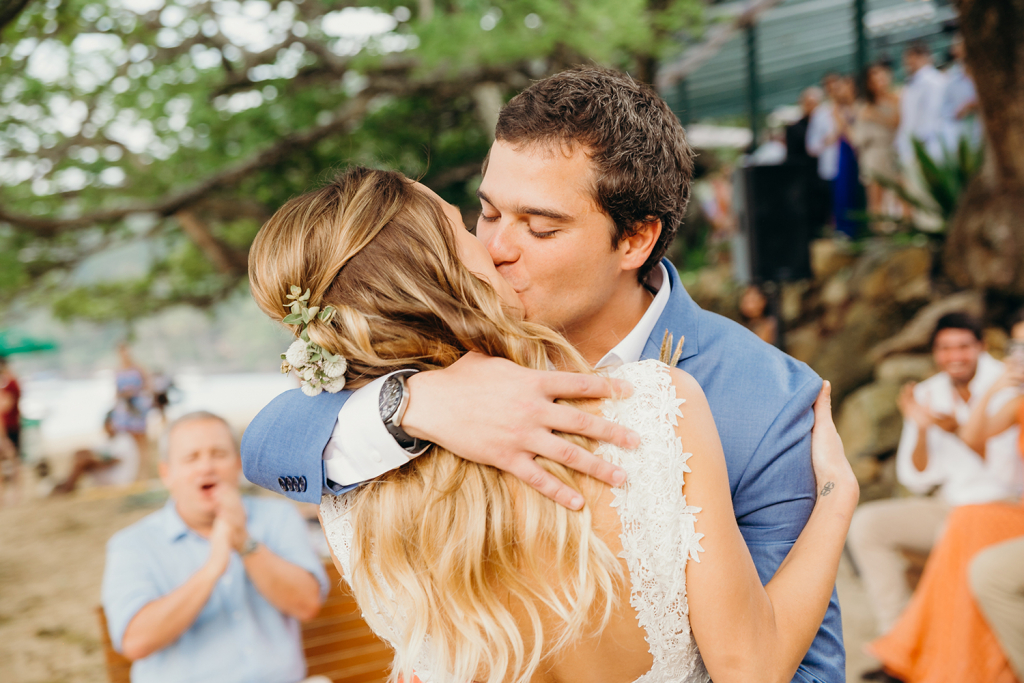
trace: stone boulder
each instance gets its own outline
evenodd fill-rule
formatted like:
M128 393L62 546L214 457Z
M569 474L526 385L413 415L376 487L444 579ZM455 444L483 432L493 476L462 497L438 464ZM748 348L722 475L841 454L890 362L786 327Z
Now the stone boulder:
M930 303L920 309L899 333L873 347L870 351L871 362L877 362L892 354L928 350L929 343L936 324L941 317L949 313L965 312L981 318L985 310L984 295L979 291L962 291Z
M854 263L857 257L855 249L849 241L827 238L811 241L810 248L810 261L811 269L815 281L824 282L842 269Z
M881 361L875 368L875 378L877 382L893 382L901 385L911 381L921 381L935 374L937 370L930 354L897 354L889 357Z

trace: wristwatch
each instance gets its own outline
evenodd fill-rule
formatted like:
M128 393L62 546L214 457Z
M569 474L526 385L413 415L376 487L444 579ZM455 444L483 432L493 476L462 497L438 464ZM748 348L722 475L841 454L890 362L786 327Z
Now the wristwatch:
M251 536L249 536L242 548L239 552L239 556L243 558L256 551L260 545L260 542Z
M379 413L384 426L402 448L413 455L419 455L429 447L429 443L413 437L408 434L400 427L410 400L410 395L405 379L416 372L415 370L402 370L391 375L382 384L379 395Z

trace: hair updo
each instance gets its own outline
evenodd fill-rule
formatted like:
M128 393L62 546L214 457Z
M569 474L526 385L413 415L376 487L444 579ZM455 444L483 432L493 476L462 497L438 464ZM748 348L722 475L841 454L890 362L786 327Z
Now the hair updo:
M424 656L424 633L431 641L430 670L450 672L454 680L527 682L543 660L586 633L599 631L608 621L623 574L619 562L592 529L589 507L570 513L511 476L489 466L471 463L435 445L429 452L353 491L352 588L370 624L379 634L397 626L400 644L391 679L411 680L417 660ZM290 312L286 297L292 284L310 292L309 305L337 309L331 321L314 320L307 329L311 341L347 359L346 386L354 389L398 368L446 368L472 349L537 369L548 369L549 361L569 370L592 372L578 352L553 330L523 320L519 312L506 310L494 289L462 266L452 226L437 201L399 173L355 167L345 171L325 186L289 201L262 227L249 252L249 275L253 298L267 315L280 322ZM394 603L407 618L402 624L385 624L369 605ZM538 458L539 462L562 481L578 487L575 475L563 466Z

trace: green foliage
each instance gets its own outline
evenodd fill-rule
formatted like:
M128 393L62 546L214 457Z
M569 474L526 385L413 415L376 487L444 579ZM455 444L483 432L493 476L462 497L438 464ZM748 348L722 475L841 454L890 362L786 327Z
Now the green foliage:
M909 191L902 183L892 179L881 177L875 178L882 186L892 190L904 201L917 210L935 215L941 219L943 230L955 213L961 196L970 181L980 170L983 164L984 152L983 147L973 148L966 137L962 137L955 152L944 148L943 159L939 162L933 160L922 143L916 139L911 140L927 196L922 197Z
M577 63L596 62L635 72L674 47L674 33L697 24L701 0L433 0L408 9L397 1L253 0L204 3L188 0L36 0L0 31L0 292L5 302L17 295L36 305L52 301L60 317L130 320L178 303L206 306L235 291L245 276L245 251L261 224L286 200L311 188L348 163L390 167L424 180L451 202L474 209L480 164L488 149L492 116L477 89L496 86L505 100L533 80ZM111 268L100 277L81 275L93 254L132 242L148 244L156 255L143 278Z

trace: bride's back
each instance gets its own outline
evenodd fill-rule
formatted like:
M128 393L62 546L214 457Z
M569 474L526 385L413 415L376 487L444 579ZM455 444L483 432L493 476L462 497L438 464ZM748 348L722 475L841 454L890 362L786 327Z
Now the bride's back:
M574 533L558 534L549 517L538 518L531 501L552 512L553 503L511 480L514 492L508 500L511 538L545 538L517 557L519 563L500 578L491 576L481 600L493 599L506 609L524 643L530 643L538 625L546 640L525 680L535 683L562 683L584 680L612 683L675 683L708 680L690 629L686 599L686 563L701 550L695 526L697 508L688 507L683 493L684 473L689 472L675 428L680 403L668 368L652 360L618 367L612 374L633 384L633 397L589 408L642 433L641 445L631 452L603 444L598 451L627 471L629 478L622 489L613 489L589 479L580 482L588 503L584 513L564 513L585 519L585 524ZM462 679L436 673L444 657L437 654L468 634L452 634L428 628L425 641L410 637L412 621L431 622L427 606L465 599L461 594L420 577L420 587L429 597L418 605L410 598L416 591L392 591L389 580L382 581L373 597L355 579L356 592L372 626L395 646L399 659L413 658L412 668L425 683ZM353 579L353 539L361 530L377 537L401 538L384 520L376 520L381 508L358 511L359 502L327 496L322 505L325 528L346 578ZM605 620L604 601L591 599L583 621L572 621L571 598L586 604L587 590L566 590L566 563L587 571L586 563L573 564L587 549L587 541L603 546L598 558L613 556L610 610ZM414 512L434 521L444 512L424 505ZM361 572L390 573L395 569L377 562ZM489 672L483 667L465 679L486 680ZM570 601L544 600L547 594L570 596ZM447 543L458 547L462 542L454 533ZM552 638L563 638L565 647L552 646ZM466 573L473 573L472 561L464 559ZM363 493L364 501L376 499L372 491ZM458 466L470 469L483 467L467 463ZM523 593L522 585L529 584L533 593ZM418 657L409 651L423 644ZM504 581L510 581L514 588L506 591Z

